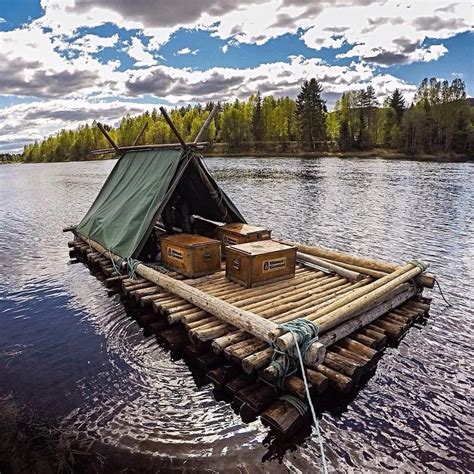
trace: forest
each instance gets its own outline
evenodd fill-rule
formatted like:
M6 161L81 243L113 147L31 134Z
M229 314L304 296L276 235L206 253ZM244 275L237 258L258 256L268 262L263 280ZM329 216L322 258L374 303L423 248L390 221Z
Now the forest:
M245 100L218 103L219 111L208 130L206 140L212 144L210 150L224 153L293 153L344 152L368 150L379 148L391 149L408 155L431 154L459 154L472 156L474 141L474 107L466 95L464 82L457 77L451 83L433 78L422 80L412 103L408 104L400 91L396 90L379 105L373 87L343 93L331 112L327 112L323 86L315 78L304 82L296 99L285 97L263 96L258 92ZM26 162L47 162L91 159L90 151L109 147L95 122L81 126L75 130L63 130L41 141L26 146L20 158ZM131 145L143 124L149 123L140 144L177 142L165 121L156 109L137 116L125 116L116 127L103 124L115 142L122 146ZM214 103L173 108L169 114L185 140L192 142Z

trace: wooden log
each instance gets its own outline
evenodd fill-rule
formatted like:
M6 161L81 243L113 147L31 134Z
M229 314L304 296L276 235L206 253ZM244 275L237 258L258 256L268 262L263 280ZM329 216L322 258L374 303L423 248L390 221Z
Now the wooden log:
M332 250L326 248L315 246L310 246L284 240L281 242L297 247L299 251L311 255L322 258L324 258L338 262L346 263L370 269L391 273L398 270L400 266L396 264L370 259Z
M251 374L251 373L264 367L268 365L272 358L273 352L273 348L268 348L263 350L249 356L242 360L242 367L245 373Z
M148 288L144 288L140 290L135 291L134 296L138 303L144 296L146 296L155 295L163 291L162 290L162 289L156 286L153 286Z
M298 250L304 253L335 262L348 264L361 267L366 269L384 272L388 274L398 270L402 267L398 264L385 262L373 259L370 259L328 249L321 247L313 246L309 246L285 240L281 241L290 245L297 246ZM417 283L424 287L433 288L435 279L434 275L428 273L424 273L416 276Z
M123 279L128 278L127 276L123 275L118 275L106 279L105 282L106 286L109 287L115 286L120 284Z
M161 113L178 140L178 141L181 145L182 148L186 150L187 149L187 145L180 133L175 126L167 113L165 108L161 106L159 109Z
M346 338L342 339L333 346L330 347L333 348L340 347L351 351L359 354L370 359L371 359L377 356L377 351L351 338Z
M297 252L297 259L303 262L312 264L326 269L341 276L346 279L350 281L358 281L364 277L361 274L347 269L340 266L318 258L317 257L300 252Z
M401 285L420 273L421 268L413 264L409 263L397 271L363 287L355 290L344 297L325 307L317 311L306 319L317 322L321 334L347 321L367 309L374 306L380 300L396 291ZM270 338L277 341L278 346L282 349L286 349L288 343L293 343L291 334L282 335L281 329L276 329L270 334Z
M261 317L277 322L275 323L281 323L280 314L292 309L297 308L301 305L307 305L315 304L321 300L323 296L334 292L334 289L337 285L339 289L351 284L343 284L344 280L339 280L324 285L317 288L313 288L309 294L310 296L303 294L291 295L287 298L278 297L270 304L266 301L256 304L241 306L241 304L237 305L246 310L251 310L258 313ZM201 337L201 327L196 333L196 337ZM333 280L335 278L327 280ZM294 319L293 317L289 319Z
M399 320L395 319L388 315L387 315L380 317L380 321L385 321L396 326L402 330L402 334L406 332L410 325L406 323L398 321Z
M256 379L253 375L243 374L237 377L230 380L225 386L225 391L233 396L239 391L248 386L254 383Z
M312 387L312 392L317 395L323 394L327 389L329 384L329 380L327 376L326 376L321 373L311 369L306 369L306 376Z
M256 304L241 306L242 302L239 302L238 307L241 307L246 310L258 311L258 314L266 319L272 319L280 313L299 305L307 301L317 301L322 293L327 288L331 288L331 290L337 285L341 286L345 280L340 280L338 276L337 277L329 278L325 281L315 284L318 285L309 292L310 296L304 298L305 293L298 293L295 295L292 294L288 297L279 296L275 299L272 298L272 303L268 303L267 300ZM216 329L219 324L221 328L225 327L216 317L216 322L211 326L196 328L194 335L202 340L209 340L210 335L207 330L212 327ZM275 307L275 303L279 303L279 305Z
M181 143L171 143L169 144L150 144L140 145L122 146L118 146L119 152L136 151L160 149L177 149L181 148ZM104 149L99 149L89 152L89 154L94 155L102 155L116 153L118 152L113 148L106 148ZM187 147L192 146L198 149L201 149L210 144L208 142L200 142L196 144L193 142L186 142Z
M271 404L276 399L276 393L273 387L261 382L258 382L240 390L235 395L235 400L240 404L240 413L243 419L249 421L257 416Z
M403 327L399 326L397 326L388 322L379 319L375 321L374 321L373 325L380 327L385 330L388 338L393 341L397 341L401 337L404 332L404 331Z
M356 283L349 283L336 289L337 291L332 291L325 294L320 294L316 302L310 302L306 304L302 304L297 310L290 311L281 315L281 317L276 318L274 321L280 324L299 318L307 318L313 314L317 310L328 306L337 300L343 295L345 295L351 292L355 289L362 287L369 282L364 280Z
M222 358L210 351L201 354L196 358L195 362L198 368L203 371L207 371L211 369L216 367L222 363Z
M301 415L295 407L288 402L283 400L276 400L261 416L261 420L264 425L269 427L281 437L290 436L298 430L306 419L306 415Z
M288 280L265 286L264 288L261 287L253 289L244 289L245 297L241 297L241 293L229 292L230 296L224 298L222 294L218 295L214 294L214 296L219 296L219 298L224 299L229 303L238 302L239 306L243 306L267 299L275 295L281 295L281 291L289 291L295 288L299 289L304 285L311 283L311 277L305 276L301 278L294 278L295 286L288 287ZM193 315L192 319L197 320L194 316L205 317L205 314L198 308L189 310L184 307L180 309L176 308L170 313L174 315L170 318L174 323L181 317L181 322L187 322L188 318L184 317Z
M222 366L215 369L207 373L207 376L213 384L215 389L220 391L224 389L225 385L232 379L236 378L240 371L238 366L234 364L231 364L227 366Z
M324 361L324 365L338 372L351 378L356 385L363 373L363 366L353 360L339 354L332 352L327 351Z
M231 345L227 347L224 351L224 353L227 358L234 357L243 352L241 351L250 351L249 354L253 353L264 348L268 347L268 344L256 338L254 339L241 341Z
M335 353L345 357L353 360L361 365L365 368L371 367L371 359L367 358L367 357L356 352L351 351L335 345L333 345L328 349L327 353Z
M145 122L142 126L140 130L132 144L132 146L136 146L143 135L148 125L148 122Z
M371 324L368 324L368 325L364 327L373 331L377 332L381 335L386 336L386 331L383 329L379 327L377 327Z
M319 342L327 347L357 331L359 329L371 323L391 309L398 306L405 301L415 295L416 289L408 285L408 287L401 287L402 291L397 294L395 289L394 295L382 303L372 309L365 312L321 336Z
M115 151L116 153L120 153L120 149L110 136L107 131L100 122L97 122L97 125L99 129L105 137Z
M233 344L241 341L250 339L252 337L246 333L241 331L237 331L230 334L226 334L226 335L216 339L212 342L211 346L215 353L219 353L223 351L227 347Z
M145 296L141 298L140 299L140 303L142 307L145 307L153 303L153 301L156 301L162 298L166 298L169 297L169 293L164 293L162 289L160 290L162 291L155 294Z
M381 334L380 332L372 330L368 328L362 328L355 334L368 337L376 341L376 346L374 347L378 350L380 350L385 347L386 347L387 342L387 338L385 334Z
M174 328L169 328L171 329L166 329L157 333L157 338L164 343L169 349L173 351L177 351L183 348L189 342L188 337L185 331L183 330L178 331Z
M408 308L410 308L419 309L425 312L429 311L430 307L430 304L419 302L421 301L411 300L406 304Z
M290 375L284 379L283 384L283 389L288 392L294 395L303 400L307 399L306 398L306 393L305 386L303 380L299 377L294 375ZM312 385L308 381L308 386L311 391Z
M217 104L215 104L209 114L201 128L196 136L194 142L192 142L196 145L201 141L210 125L211 122L217 113L218 112L218 108Z
M348 269L361 274L370 276L374 278L381 278L387 275L388 272L379 271L371 269L366 268L359 266L342 262L338 262L325 258L320 258L329 263L337 264L341 267Z
M377 340L369 336L361 334L356 333L351 336L355 339L355 340L371 348L376 349L378 348L378 344Z
M415 317L409 316L404 316L397 313L393 311L390 312L385 315L392 320L396 321L402 325L407 325L408 327Z
M353 386L353 382L351 378L336 371L332 369L324 364L320 364L314 369L329 378L329 385L333 387L338 391L344 393L350 392Z
M138 283L134 285L128 285L124 287L124 291L128 294L140 289L156 287L157 286L152 283L147 281L142 283ZM134 296L133 294L130 296Z

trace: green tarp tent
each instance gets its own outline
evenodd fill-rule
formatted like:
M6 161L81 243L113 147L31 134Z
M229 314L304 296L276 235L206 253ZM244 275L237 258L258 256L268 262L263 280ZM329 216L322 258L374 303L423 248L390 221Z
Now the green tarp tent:
M93 240L122 257L137 257L167 205L177 193L187 202L190 214L195 214L210 220L223 221L222 209L225 208L226 222L246 222L231 201L217 184L207 170L199 155L193 152L173 149L154 150L128 151L120 157L88 212L76 228L78 233Z

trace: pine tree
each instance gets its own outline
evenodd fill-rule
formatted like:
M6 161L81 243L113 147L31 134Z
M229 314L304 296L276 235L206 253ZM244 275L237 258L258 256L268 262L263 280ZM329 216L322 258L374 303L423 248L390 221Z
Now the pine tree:
M303 143L313 151L316 147L316 142L326 140L325 119L325 115L327 111L326 106L326 102L320 97L323 90L322 85L313 77L310 81L305 81L297 97L296 104L296 112Z
M402 94L399 89L395 89L395 90L391 96L389 97L388 104L396 113L397 119L398 124L400 124L402 119L405 108L405 100Z
M264 123L262 109L262 101L260 91L258 91L255 101L255 106L253 110L252 119L252 133L254 142L259 146L263 139L264 131Z

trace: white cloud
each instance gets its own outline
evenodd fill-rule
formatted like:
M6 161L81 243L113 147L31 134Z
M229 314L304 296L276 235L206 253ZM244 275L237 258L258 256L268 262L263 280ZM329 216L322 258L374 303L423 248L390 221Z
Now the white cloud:
M187 47L186 47L179 50L174 54L177 55L186 55L190 54L192 55L196 55L199 50L200 49L192 50Z
M21 108L0 109L0 133L3 141L35 139L65 126L74 127L82 116L111 117L110 106L118 118L127 110L143 110L148 105L110 101L123 96L140 97L150 94L172 103L243 98L259 89L265 94L296 96L303 80L314 77L321 81L331 101L345 91L373 85L380 99L397 88L403 90L409 102L416 87L388 74L379 74L373 65L385 66L421 61L435 61L447 53L443 40L470 28L466 21L472 8L471 3L452 0L437 0L410 2L395 0L239 0L176 0L172 9L166 7L165 0L87 0L41 0L45 16L12 31L0 32L0 94L35 97L45 99ZM242 44L261 44L288 33L301 33L301 41L314 50L345 47L339 58L354 58L349 66L330 65L319 59L290 56L287 62L280 61L249 68L231 68L215 67L204 71L174 68L157 63L159 49L181 27L205 29L225 43L221 48L223 54ZM134 32L131 42L124 47L118 34L104 38L93 34L80 35L80 27L91 28L111 23ZM121 62L114 58L105 63L93 57L105 47L112 47L127 53L136 62L128 71L118 71ZM199 50L187 46L174 54L196 54ZM426 45L425 38L434 38L436 44ZM145 45L141 38L147 37L149 42Z
M26 104L14 105L0 110L0 148L13 152L21 151L24 145L39 140L62 129L74 129L86 122L90 123L94 120L104 121L113 125L117 125L119 120L126 114L138 114L150 109L149 104L116 101L106 102L95 102L83 99L57 99L45 101L39 101Z
M96 35L88 34L81 37L72 43L71 47L75 47L80 49L84 53L96 53L107 47L112 47L116 45L119 39L118 33L110 37L101 37Z
M441 44L428 47L422 45L426 37L443 39L465 31L469 31L470 27L465 21L466 11L470 7L465 3L439 0L404 3L397 0L389 0L384 2L377 2L370 5L346 6L333 6L325 9L310 22L305 21L310 28L301 36L307 46L318 50L324 47L340 47L343 42L353 46L351 50L337 57L355 57L384 66L401 63L408 63L416 61L433 61L446 53L447 49Z
M133 37L131 46L127 50L128 55L132 58L136 60L135 67L141 67L152 66L156 64L156 61L152 54L146 50L144 45L140 39L136 37Z

